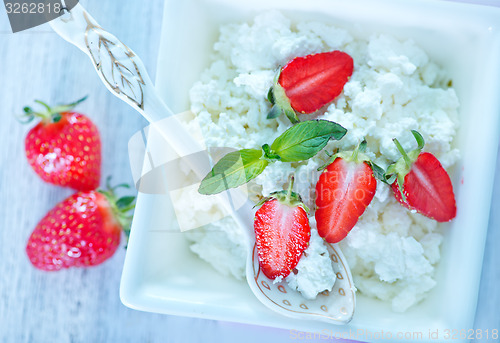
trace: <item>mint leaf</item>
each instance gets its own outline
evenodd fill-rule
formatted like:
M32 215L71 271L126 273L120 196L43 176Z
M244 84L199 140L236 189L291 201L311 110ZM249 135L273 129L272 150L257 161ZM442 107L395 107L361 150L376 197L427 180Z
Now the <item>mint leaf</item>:
M284 162L296 162L308 159L317 154L327 143L332 138L338 140L344 136L347 130L338 124L327 120L313 120L296 124L287 130L275 140L271 146L264 144L262 150L252 149L244 149L229 153L219 160L212 169L202 181L198 190L202 194L216 194L228 189L237 187L246 183L261 174L266 167L277 160Z
M202 181L198 190L199 193L208 195L219 193L230 188L235 188L246 183L261 174L269 162L265 159L261 159L264 151L255 149L243 149L229 153L223 157L216 163L212 169Z
M268 144L264 144L262 147L263 153L264 151L264 156L268 161L273 162L282 158L271 150L270 146Z
M287 130L274 141L271 146L271 150L276 154L280 156L282 162L296 162L306 160L314 156L322 149L323 149L330 139L340 140L346 134L347 130L337 123L325 120L312 120L310 121L300 122Z

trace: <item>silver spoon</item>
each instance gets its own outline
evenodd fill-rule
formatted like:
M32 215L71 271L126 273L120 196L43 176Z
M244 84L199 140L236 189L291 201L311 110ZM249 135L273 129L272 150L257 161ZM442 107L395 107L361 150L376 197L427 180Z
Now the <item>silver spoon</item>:
M180 156L187 156L206 150L200 142L192 137L185 127L159 97L149 76L142 62L137 55L113 35L101 28L79 3L61 17L50 21L51 28L63 38L77 47L89 56L99 76L107 88L115 95L130 105L151 123L151 127L158 131L169 146ZM345 324L352 319L355 306L355 290L349 268L338 246L327 244L337 280L332 291L319 294L315 300L307 300L298 292L292 289L284 282L274 284L260 271L253 230L254 204L239 189L222 192L217 198L219 202L231 215L236 222L246 234L248 243L246 271L247 282L255 296L267 307L286 316L311 320L320 320L338 324ZM200 179L210 170L210 163L208 158L186 159L190 166Z

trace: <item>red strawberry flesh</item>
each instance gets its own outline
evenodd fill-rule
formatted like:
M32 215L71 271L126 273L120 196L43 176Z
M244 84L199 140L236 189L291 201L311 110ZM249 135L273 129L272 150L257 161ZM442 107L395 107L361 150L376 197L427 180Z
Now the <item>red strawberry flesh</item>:
M288 276L293 268L295 268L301 257L303 252L307 248L310 237L310 230L308 218L305 210L300 206L290 206L282 203L276 199L272 199L265 202L255 215L254 227L256 235L256 240L258 251L260 267L264 274L270 279L274 279L280 276L284 278Z
M347 54L340 51L332 51L295 58L282 68L278 83L283 87L293 109L298 112L303 113L311 113L316 111L328 103L334 100L342 91L345 84L353 73L353 59Z
M449 176L436 157L432 153L424 152L419 154L415 162L413 163L409 172L404 178L403 188L406 201L403 201L399 187L398 182L394 182L392 186L396 199L403 205L408 208L416 211L439 222L444 222L449 221L456 216L456 204L452 184Z
M336 158L321 175L316 186L316 192L317 196L316 201L317 209L315 215L319 235L325 239L328 243L336 243L344 239L356 223L374 197L377 183L372 170L366 162L358 163L340 158Z

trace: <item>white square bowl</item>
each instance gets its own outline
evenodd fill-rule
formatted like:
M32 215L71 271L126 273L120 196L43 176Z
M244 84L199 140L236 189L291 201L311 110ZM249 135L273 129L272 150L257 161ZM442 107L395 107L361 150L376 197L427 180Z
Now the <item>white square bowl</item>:
M279 9L294 21L315 20L346 28L356 37L366 38L373 33L387 33L401 39L411 38L428 53L431 59L443 67L451 78L461 104L459 112L461 125L456 142L463 155L453 175L458 209L457 217L447 227L442 249L442 258L437 269L437 285L423 302L403 313L393 313L388 304L359 294L354 319L347 326L332 326L321 322L290 319L272 312L257 301L245 282L222 276L206 263L190 252L187 242L176 225L169 195L139 194L123 272L120 292L122 301L127 306L146 311L247 323L313 332L326 332L340 335L350 330L360 333L359 340L369 339L367 332L391 332L396 340L398 333L421 332L423 337L415 336L420 342L428 340L429 330L439 330L442 339L445 330L473 328L488 219L499 135L500 109L500 9L440 1L362 0L311 0L307 1L269 0L236 1L232 0L166 0L156 80L157 89L175 113L189 109L188 90L209 62L207 57L218 35L218 27L224 23L249 21L257 14L270 9Z

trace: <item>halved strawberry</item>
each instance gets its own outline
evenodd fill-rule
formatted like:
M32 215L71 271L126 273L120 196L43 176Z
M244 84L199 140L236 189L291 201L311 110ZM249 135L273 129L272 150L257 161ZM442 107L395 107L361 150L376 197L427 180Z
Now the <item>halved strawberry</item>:
M353 73L353 59L346 53L339 51L331 51L294 58L281 69L273 86L268 93L268 99L274 105L271 111L268 115L268 118L275 118L283 113L288 116L292 123L299 122L295 111L301 113L313 113L336 98L342 91L345 84Z
M387 178L392 185L393 192L396 198L401 204L409 209L414 210L428 217L440 222L444 222L452 220L456 215L456 205L453 188L449 175L435 156L428 152L421 152L425 144L422 136L417 131L411 130L418 144L417 149L411 151L407 154L396 138L394 140L395 144L403 156L395 163L388 168L387 173Z
M338 153L332 157L331 162L320 176L316 186L316 210L315 215L319 235L330 243L336 243L344 239L357 222L359 218L373 199L377 184L372 167L376 168L363 152L367 146L364 140L354 151Z
M274 193L268 198L264 199L262 205L256 212L254 220L254 226L260 266L264 274L269 278L274 280L278 277L287 277L293 268L295 268L301 257L303 252L307 248L310 238L310 227L305 205L302 202L299 195L291 191L293 184L293 178L290 182L288 191L282 191Z

